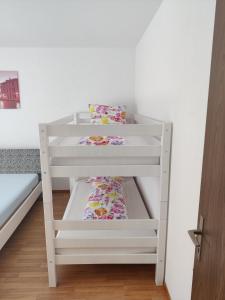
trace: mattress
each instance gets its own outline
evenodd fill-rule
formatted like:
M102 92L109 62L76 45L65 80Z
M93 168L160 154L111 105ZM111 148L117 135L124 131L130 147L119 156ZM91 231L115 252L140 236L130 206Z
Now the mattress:
M141 197L136 184L133 178L129 177L124 179L123 186L124 192L127 199L127 211L129 219L148 219L150 218L149 214ZM91 189L91 185L82 180L76 184L70 198L69 202L65 211L63 219L66 220L82 220L84 208L88 200L88 195ZM74 238L72 239L81 238L98 238L102 236L103 232L102 230L81 230L77 231L59 231L56 238ZM153 230L144 231L126 230L110 230L109 233L110 237L114 237L143 236L156 236L156 232ZM81 253L85 254L92 253L107 253L113 250L107 249L93 249L58 249L56 253L60 254ZM146 249L147 248L122 248L118 249L114 248L112 253L155 253L155 249L154 247Z
M0 189L1 193L0 210L0 228L6 222L15 211L22 203L31 192L38 183L39 179L37 174L0 174Z

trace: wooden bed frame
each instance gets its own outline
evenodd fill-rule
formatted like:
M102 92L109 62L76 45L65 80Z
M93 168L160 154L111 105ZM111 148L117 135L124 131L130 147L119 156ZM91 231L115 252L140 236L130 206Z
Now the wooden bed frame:
M40 173L39 162L39 153L38 149L0 149L0 161L1 159L0 168L0 173ZM14 213L0 229L0 251L11 236L21 222L24 218L40 195L42 191L41 181L38 184L27 197Z
M56 265L75 264L117 263L122 264L126 263L156 264L156 271L155 280L157 285L162 285L164 280L165 258L169 181L171 137L171 123L159 121L140 115L133 115L133 124L104 126L89 124L89 113L78 113L50 123L39 125L40 135L42 179L47 252L47 257L50 287L56 287ZM158 177L160 181L160 215L159 219L98 220L55 220L53 216L52 185L51 178L58 177L67 177L72 178L85 176L135 176ZM108 136L112 135L150 137L159 143L144 145L133 145L95 147L63 144L64 138L73 137L89 136L96 135ZM105 234L99 239L58 238L55 231L78 231L105 230ZM139 237L111 238L108 230L137 230L146 231L151 229L157 232L156 237L151 236ZM56 249L65 248L69 249L94 248L99 244L103 248L110 248L112 252L103 254L81 253L59 254ZM135 247L155 247L155 253L119 254L113 251L117 247ZM146 156L152 162L145 164L141 163ZM110 163L108 158L113 158L114 162ZM135 163L131 163L134 158Z

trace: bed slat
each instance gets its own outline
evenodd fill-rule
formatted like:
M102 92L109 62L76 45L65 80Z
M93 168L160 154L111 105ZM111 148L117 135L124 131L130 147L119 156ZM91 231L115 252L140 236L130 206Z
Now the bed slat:
M108 145L103 147L88 147L82 146L76 145L78 146L49 146L49 150L50 156L57 157L113 157L159 157L161 153L161 146L123 146L117 147Z
M98 238L73 238L75 239L69 238L71 239L65 238L56 238L55 241L55 248L59 248L57 249L64 248L119 248L136 247L134 248L141 247L139 248L148 247L157 247L157 237L141 237L135 236L137 237L132 237L112 238L108 237Z
M158 177L160 174L160 166L158 165L106 165L108 166L100 165L96 166L95 165L91 166L50 166L50 171L51 177L68 177L103 176L130 176L132 173L132 176L151 176Z
M134 220L85 220L81 221L77 220L72 221L64 220L54 220L53 222L55 231L56 230L153 230L151 229L157 230L158 228L158 220L156 219L144 219L136 220L132 219Z
M70 124L66 125L62 124L63 125L51 125L47 124L47 132L48 136L59 136L63 137L76 136L89 136L94 135L109 136L113 135L126 136L162 136L162 124L152 125L135 124L117 125L111 125L107 126L99 125L74 125Z
M82 254L78 254L76 255L57 255L55 256L57 265L74 264L127 264L147 264L156 263L157 259L157 254Z

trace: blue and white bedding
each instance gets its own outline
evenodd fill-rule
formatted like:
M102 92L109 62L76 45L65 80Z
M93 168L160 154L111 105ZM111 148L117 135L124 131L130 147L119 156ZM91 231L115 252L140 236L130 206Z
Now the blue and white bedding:
M38 175L36 174L0 174L0 228L4 224L15 211L18 208L39 182Z

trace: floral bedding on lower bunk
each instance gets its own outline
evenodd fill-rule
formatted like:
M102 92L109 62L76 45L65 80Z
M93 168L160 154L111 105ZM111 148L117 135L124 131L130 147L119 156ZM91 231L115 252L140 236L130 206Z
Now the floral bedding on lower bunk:
M88 180L92 185L93 188L88 197L88 202L84 210L84 214L83 218L84 220L91 219L103 219L107 220L118 219L127 219L126 201L124 196L122 182L122 178L118 179L113 177L97 177L95 178L91 178Z

